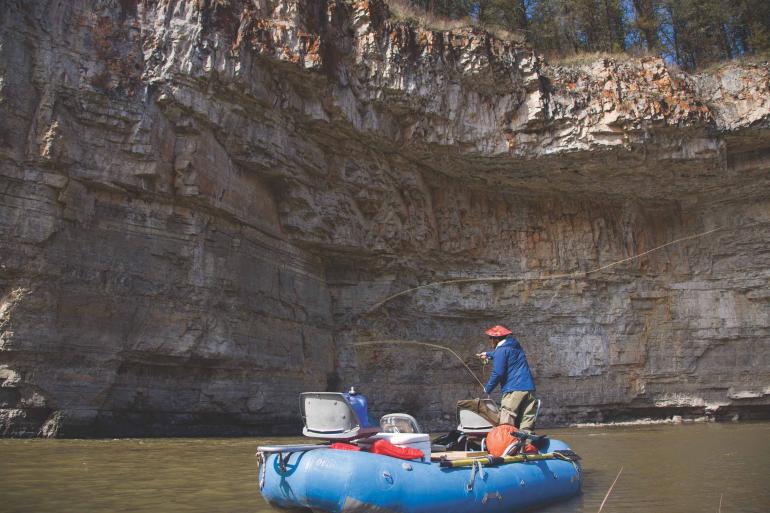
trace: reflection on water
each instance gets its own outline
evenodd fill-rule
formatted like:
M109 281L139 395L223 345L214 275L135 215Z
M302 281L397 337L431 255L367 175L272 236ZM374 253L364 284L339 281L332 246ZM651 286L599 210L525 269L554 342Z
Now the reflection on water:
M257 490L255 449L258 444L287 443L295 439L134 439L130 440L0 440L0 512L38 513L85 512L274 512L260 497ZM723 496L722 513L770 513L770 423L747 423L550 430L548 434L566 440L584 458L585 478L583 495L567 502L539 510L543 513L595 512L620 468L624 470L604 509L606 513L691 513L716 512Z

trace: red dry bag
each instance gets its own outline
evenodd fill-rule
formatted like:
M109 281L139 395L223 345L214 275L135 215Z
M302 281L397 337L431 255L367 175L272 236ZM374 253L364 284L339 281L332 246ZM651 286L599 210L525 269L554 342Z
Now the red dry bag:
M360 447L350 444L338 442L330 445L331 450L332 449L352 451L360 451L361 449Z
M378 439L371 446L370 452L393 457L401 459L405 459L409 460L414 459L423 458L424 454L421 450L413 448L399 447L384 439Z

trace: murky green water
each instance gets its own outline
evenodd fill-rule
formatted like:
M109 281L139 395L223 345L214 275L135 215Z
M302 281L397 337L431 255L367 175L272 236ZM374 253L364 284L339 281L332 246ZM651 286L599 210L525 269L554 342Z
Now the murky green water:
M258 444L287 442L291 439L134 439L130 440L0 440L0 511L40 513L85 512L268 512L273 511L260 497L257 489L255 449ZM551 435L565 440L584 457L586 476L583 495L568 502L538 510L544 513L595 512L620 468L624 470L604 508L605 513L690 513L717 512L722 495L722 513L770 513L770 423L743 424L710 424L616 428L590 428L550 430Z

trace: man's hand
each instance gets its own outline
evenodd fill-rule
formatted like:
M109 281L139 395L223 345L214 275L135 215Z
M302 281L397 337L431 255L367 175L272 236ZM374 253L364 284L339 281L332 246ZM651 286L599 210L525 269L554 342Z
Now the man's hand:
M480 352L482 353L477 353L475 356L483 360L488 360L488 357L486 352Z

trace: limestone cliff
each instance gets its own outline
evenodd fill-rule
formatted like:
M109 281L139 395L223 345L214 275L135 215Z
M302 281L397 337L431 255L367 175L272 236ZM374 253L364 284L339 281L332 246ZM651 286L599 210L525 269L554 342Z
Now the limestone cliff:
M484 342L480 332L490 323L511 325L527 350L544 406L542 422L558 423L669 415L767 416L770 411L770 78L767 65L731 64L696 76L679 73L657 58L606 60L585 64L550 65L523 44L501 41L479 30L432 31L392 21L379 1L309 0L9 0L0 20L0 431L15 436L284 433L298 426L297 395L302 390L337 389L354 383L369 396L376 414L405 409L433 429L451 426L454 400L479 394L474 381L451 355L408 346L353 346L358 340L423 340L452 347L469 361ZM589 271L676 239L718 230L587 276L550 279L541 276ZM384 298L408 287L455 278L512 277L423 288L371 309Z

